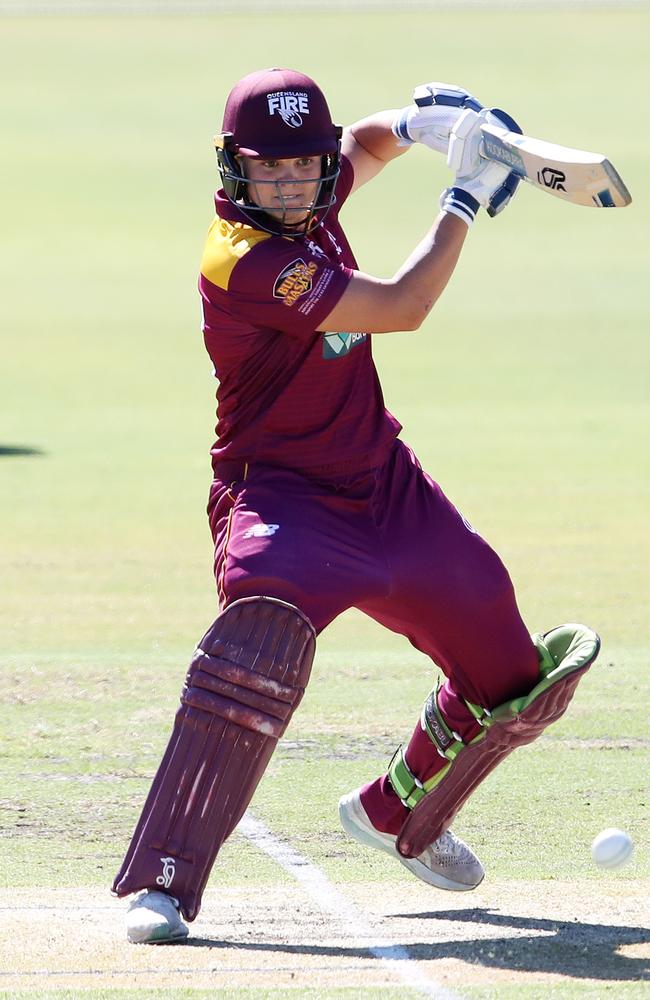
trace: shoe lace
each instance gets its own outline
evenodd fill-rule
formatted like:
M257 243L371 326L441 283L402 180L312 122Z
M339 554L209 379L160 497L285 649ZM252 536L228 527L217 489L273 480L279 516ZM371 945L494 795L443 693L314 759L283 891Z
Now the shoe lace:
M432 846L438 851L445 854L460 857L464 856L467 852L466 845L453 834L450 829L444 832Z

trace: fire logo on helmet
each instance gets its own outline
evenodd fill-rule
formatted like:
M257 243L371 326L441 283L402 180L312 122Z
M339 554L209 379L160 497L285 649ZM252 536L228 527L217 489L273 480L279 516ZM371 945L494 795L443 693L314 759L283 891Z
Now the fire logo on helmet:
M267 94L269 115L273 116L277 111L285 124L293 128L300 128L303 124L303 115L309 114L308 96L306 92L283 91Z

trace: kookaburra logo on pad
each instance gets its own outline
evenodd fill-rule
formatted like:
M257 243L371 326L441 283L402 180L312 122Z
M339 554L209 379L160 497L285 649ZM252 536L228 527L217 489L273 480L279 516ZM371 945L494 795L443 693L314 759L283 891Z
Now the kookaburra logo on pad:
M308 97L307 92L282 91L267 94L269 115L279 114L285 124L293 128L300 128L303 123L303 115L309 114Z
M157 876L156 881L157 884L168 889L175 875L175 866L176 862L174 858L170 857L161 857L160 860L162 862L163 868L162 874Z

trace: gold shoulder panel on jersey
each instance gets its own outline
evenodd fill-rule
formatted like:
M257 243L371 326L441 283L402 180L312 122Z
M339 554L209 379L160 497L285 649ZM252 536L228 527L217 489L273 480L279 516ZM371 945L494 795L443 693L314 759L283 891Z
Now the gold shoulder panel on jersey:
M257 230L241 223L233 223L217 217L213 222L209 229L201 265L201 273L213 284L227 291L232 271L239 260L258 243L270 238L271 234Z

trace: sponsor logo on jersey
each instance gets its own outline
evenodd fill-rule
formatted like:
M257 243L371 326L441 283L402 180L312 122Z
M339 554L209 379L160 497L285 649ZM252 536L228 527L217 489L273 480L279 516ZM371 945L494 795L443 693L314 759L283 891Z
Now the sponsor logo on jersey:
M308 238L304 240L305 244L312 254L319 257L327 258L327 255L323 249L311 239Z
M311 291L313 284L313 278L318 269L318 265L313 261L306 263L302 258L298 258L285 267L275 280L273 291L274 297L280 299L288 306L293 306L301 296Z
M293 128L300 128L303 124L303 115L309 115L308 96L307 92L285 91L267 94L269 115L273 116L277 113L282 119L284 123Z
M163 868L162 874L156 877L156 883L162 887L169 888L175 875L175 859L171 857L161 857L160 860L162 862Z
M255 525L245 531L242 537L246 539L254 537L268 537L273 535L279 530L280 526L279 524L269 524L261 523Z
M323 358L329 360L341 357L349 353L352 349L365 341L368 335L364 333L326 333L323 337Z

